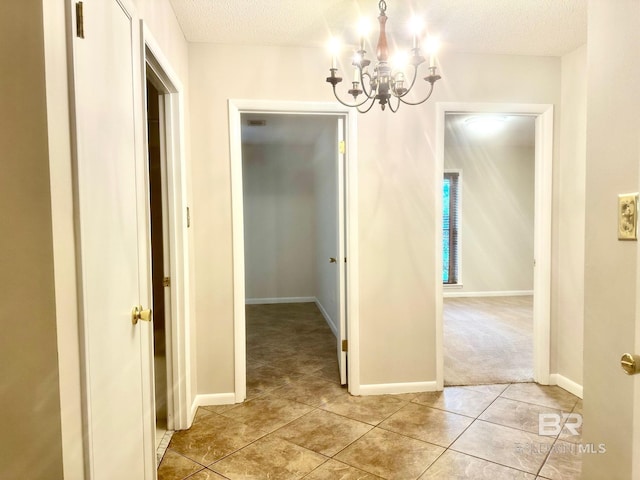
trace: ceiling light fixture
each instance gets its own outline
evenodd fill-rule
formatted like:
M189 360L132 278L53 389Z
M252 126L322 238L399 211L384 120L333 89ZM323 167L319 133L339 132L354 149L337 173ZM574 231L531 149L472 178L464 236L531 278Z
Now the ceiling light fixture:
M508 117L503 116L487 115L479 115L467 118L464 122L467 128L479 134L491 134L500 130L504 127Z
M388 104L390 110L395 113L401 104L418 105L428 101L433 91L435 82L442 78L437 73L437 68L435 64L435 56L439 42L433 37L426 39L424 47L429 56L428 75L423 79L430 84L425 98L416 102L409 101L405 98L414 87L418 74L419 66L426 62L420 45L423 26L422 20L412 19L411 26L413 37L413 45L408 54L397 54L390 65L388 42L386 37L387 7L385 0L379 0L379 35L376 53L377 61L371 73L367 67L371 64L371 60L366 59L365 40L369 25L365 22L360 22L360 45L353 58L354 76L348 93L353 96L353 103L344 102L339 96L336 90L336 85L341 82L342 78L338 76L337 59L340 48L338 39L332 39L329 44L332 56L330 75L325 80L332 85L335 97L343 105L357 108L359 112L366 113L372 108L377 100L383 111ZM411 79L408 83L404 70L410 64L413 68ZM358 100L359 95L364 93L365 97L362 101Z

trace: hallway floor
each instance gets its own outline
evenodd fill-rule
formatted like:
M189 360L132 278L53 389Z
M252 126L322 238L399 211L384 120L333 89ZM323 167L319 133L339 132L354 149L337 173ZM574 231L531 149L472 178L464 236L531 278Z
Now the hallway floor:
M256 479L356 480L391 479L474 479L576 479L580 478L581 462L577 447L582 438L566 429L556 436L538 436L538 414L581 413L582 401L558 387L544 387L529 383L444 388L444 392L360 397L350 396L338 381L335 339L315 304L247 305L247 401L242 404L199 408L192 429L175 433L158 470L159 480Z

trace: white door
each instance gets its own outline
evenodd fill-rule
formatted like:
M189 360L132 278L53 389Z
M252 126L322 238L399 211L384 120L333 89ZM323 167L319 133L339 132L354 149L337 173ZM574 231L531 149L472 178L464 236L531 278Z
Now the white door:
M633 463L632 467L633 471L632 478L636 479L640 477L640 375L635 375L634 381L634 407L633 416L634 420L633 431L633 444L632 453ZM635 349L636 355L640 350L640 311L637 311L636 316L636 332ZM640 283L638 289L638 295L640 295Z
M634 382L633 418L632 447L632 478L636 479L640 478L640 374L636 374L629 380ZM635 330L635 352L625 352L640 355L640 308L636 307ZM640 243L638 243L637 277L640 278ZM636 288L636 305L639 305L640 293L640 281L637 281Z
M88 469L92 480L137 480L154 478L152 381L149 369L149 326L147 322L131 323L131 308L139 304L149 309L147 265L148 251L146 211L144 205L144 154L142 148L142 92L139 27L133 11L117 0L83 1L84 39L73 32L73 73L77 151L76 190L80 272L80 289L83 326L83 355Z
M346 155L345 138L345 127L343 118L338 118L337 134L339 147L338 152L337 184L338 198L338 269L338 277L337 281L338 291L338 311L339 321L337 349L341 384L344 385L347 383L347 354L348 346L346 343L347 338L346 321L346 271L348 258L345 246L345 214L346 210L345 195L345 159Z

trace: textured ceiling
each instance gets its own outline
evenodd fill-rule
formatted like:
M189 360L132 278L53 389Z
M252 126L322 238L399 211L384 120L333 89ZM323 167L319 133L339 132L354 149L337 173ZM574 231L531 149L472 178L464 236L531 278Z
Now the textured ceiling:
M399 43L404 44L409 40L405 32L408 20L416 14L426 21L428 31L441 37L443 49L458 52L560 56L586 43L587 0L387 0L388 30ZM355 44L356 36L353 29L360 17L365 16L376 21L378 0L170 0L187 41L227 44L296 46L323 46L331 35L339 36L348 44ZM368 41L375 43L374 33Z

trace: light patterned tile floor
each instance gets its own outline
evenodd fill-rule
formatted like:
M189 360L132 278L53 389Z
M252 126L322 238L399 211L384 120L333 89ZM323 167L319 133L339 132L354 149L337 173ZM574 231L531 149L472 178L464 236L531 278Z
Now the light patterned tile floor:
M583 402L558 387L545 387L530 383L452 387L440 392L405 395L354 397L339 385L335 339L315 304L248 305L247 314L248 401L239 405L200 407L191 430L175 433L158 469L158 480L257 480L261 479L352 480L396 479L405 480L490 480L570 480L580 478L581 462L579 445L581 437L566 429L552 436L538 436L538 414L581 413Z

